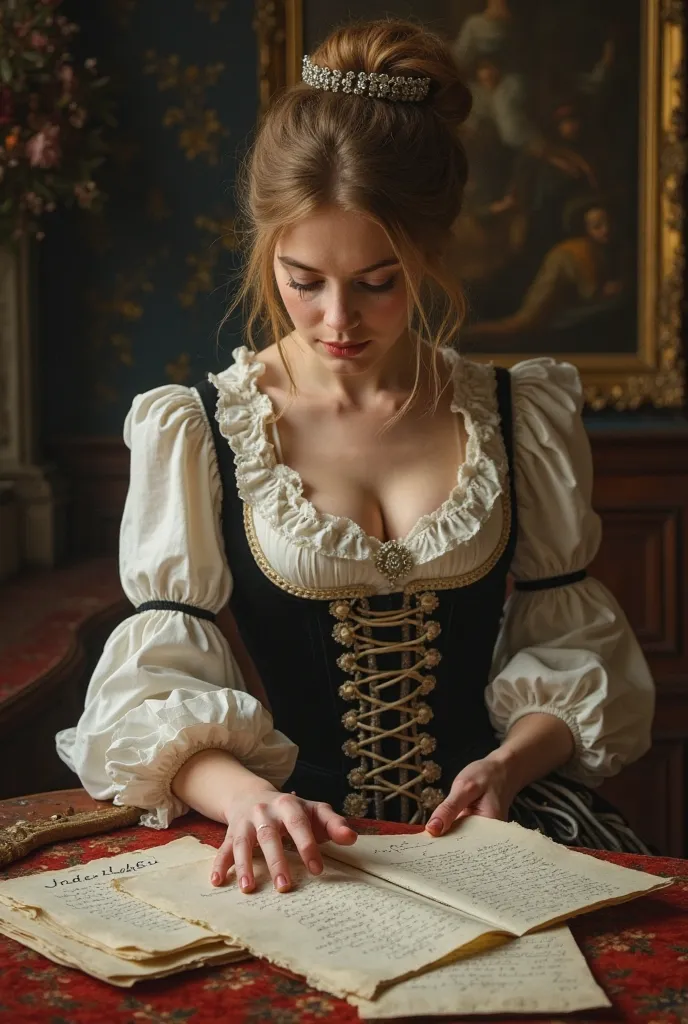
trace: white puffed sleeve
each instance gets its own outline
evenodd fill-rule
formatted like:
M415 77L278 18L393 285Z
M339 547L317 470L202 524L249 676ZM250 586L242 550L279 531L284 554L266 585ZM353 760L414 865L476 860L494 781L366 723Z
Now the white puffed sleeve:
M141 823L161 829L189 809L171 792L170 783L181 765L195 752L212 747L227 749L252 771L279 787L291 775L298 751L293 743L273 728L271 716L248 691L225 638L213 622L176 610L145 610L123 621L109 637L88 688L84 711L76 727L57 734L57 751L93 797L147 809ZM181 603L217 613L227 605L233 583L224 553L220 522L221 484L210 429L197 392L177 385L161 387L137 397L125 422L124 437L131 451L130 483L120 533L120 572L124 591L135 607L153 600Z
M569 726L575 740L576 754L561 771L589 785L596 785L642 755L650 746L655 692L647 664L625 616L612 594L598 580L588 577L572 584L538 591L514 591L507 602L486 695L491 721L502 738L517 719L534 711L557 716ZM542 357L517 364L512 370L513 385L515 477L519 531L512 569L515 580L531 581L584 570L594 557L601 541L600 519L591 508L592 466L589 444L581 417L582 389L578 372L572 365Z

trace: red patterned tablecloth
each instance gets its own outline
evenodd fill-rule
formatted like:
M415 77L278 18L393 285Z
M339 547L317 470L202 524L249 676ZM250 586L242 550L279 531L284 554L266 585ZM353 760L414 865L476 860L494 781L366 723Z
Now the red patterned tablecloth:
M132 990L116 989L72 969L63 968L11 940L0 937L0 1019L17 1024L208 1024L218 1022L229 1024L315 1024L358 1021L356 1011L345 1002L312 989L300 979L277 970L258 960L191 972L168 979L137 984ZM599 1024L629 1022L648 1024L688 1024L688 861L627 855L595 854L616 863L676 879L675 884L657 894L584 916L571 922L573 932L595 976L613 1003L613 1009L568 1015L566 1020ZM218 846L222 838L222 827L192 814L163 832L136 827L39 850L0 875L3 879L48 868L59 869L96 858L165 843L186 833ZM20 818L42 817L71 805L78 809L96 806L81 790L44 794L0 802L0 827ZM416 830L379 823L377 831L391 833ZM532 1023L565 1024L541 1016ZM500 1024L509 1024L511 1018L499 1017ZM512 1018L523 1024L528 1018Z

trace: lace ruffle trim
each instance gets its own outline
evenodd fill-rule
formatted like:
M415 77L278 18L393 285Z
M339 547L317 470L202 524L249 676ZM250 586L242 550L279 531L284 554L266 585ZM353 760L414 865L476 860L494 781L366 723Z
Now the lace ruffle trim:
M277 532L299 546L314 548L326 556L364 561L375 557L382 543L368 535L350 519L318 511L303 494L303 482L297 472L277 461L274 447L268 438L268 424L273 414L272 401L256 386L265 369L258 356L243 346L233 352L235 363L219 375L208 375L218 390L217 419L220 430L235 455L237 485L241 497ZM504 487L506 464L496 397L496 379L493 367L467 361L448 349L442 354L452 368L453 384L452 411L463 414L468 436L466 458L457 474L457 483L446 501L437 509L421 518L401 541L411 553L417 565L429 561L474 538L491 513Z

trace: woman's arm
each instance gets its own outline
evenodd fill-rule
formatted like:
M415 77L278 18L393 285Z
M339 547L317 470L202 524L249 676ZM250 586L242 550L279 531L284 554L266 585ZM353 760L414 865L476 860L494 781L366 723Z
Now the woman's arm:
M510 729L501 745L484 759L505 769L512 798L528 784L548 774L568 762L575 752L575 742L570 729L562 720L550 714L534 712L518 719Z
M573 756L575 749L574 739L570 729L562 720L550 714L534 712L519 718L510 729L500 746L483 759L470 763L454 779L449 795L435 810L426 828L433 835L440 835L458 818L470 813L505 820L512 802L521 789L564 764Z
M227 834L212 864L211 883L218 886L225 881L229 868L234 865L242 892L251 892L255 886L253 852L255 845L261 849L275 887L281 892L291 887L291 874L280 836L287 833L293 839L302 860L312 874L321 874L323 866L318 844L328 840L347 846L355 841L356 833L347 826L345 819L325 803L314 803L280 791L245 767L225 749L213 748L198 752L186 761L173 778L171 788L177 798L204 815L227 825Z

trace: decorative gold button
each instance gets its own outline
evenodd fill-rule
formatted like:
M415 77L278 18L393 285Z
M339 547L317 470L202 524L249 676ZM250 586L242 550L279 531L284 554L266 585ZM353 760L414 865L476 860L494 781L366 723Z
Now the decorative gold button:
M394 584L399 579L410 574L414 564L411 554L405 546L397 541L389 541L381 545L375 560L375 566L379 573L387 578L390 584Z
M368 809L369 801L361 794L349 794L345 799L343 803L343 811L345 815L353 817L364 817Z
M418 604L421 610L425 614L430 614L439 607L439 600L434 592L428 591L418 595Z

